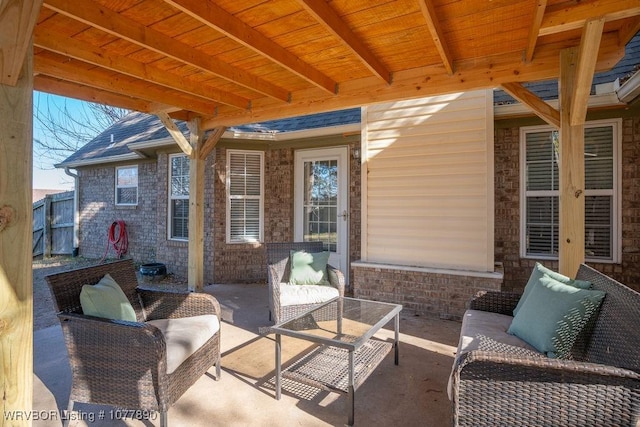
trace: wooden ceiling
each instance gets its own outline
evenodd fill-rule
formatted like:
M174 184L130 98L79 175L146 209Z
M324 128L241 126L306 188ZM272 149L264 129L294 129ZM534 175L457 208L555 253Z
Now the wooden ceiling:
M34 88L40 91L152 113L167 112L175 118L186 119L199 116L207 128L232 125L363 105L377 102L497 86L502 84L557 78L560 66L560 50L580 45L582 30L593 19L605 20L599 49L589 53L597 56L596 70L611 69L624 54L624 46L640 28L640 0L318 0L44 0L34 30Z

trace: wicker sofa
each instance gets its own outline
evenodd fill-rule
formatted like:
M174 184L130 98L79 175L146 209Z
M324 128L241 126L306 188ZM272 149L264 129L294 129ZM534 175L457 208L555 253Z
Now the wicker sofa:
M566 359L554 359L533 351L490 339L481 333L471 339L485 340L478 349L456 355L451 376L450 391L453 407L453 424L459 426L640 426L640 294L586 265L581 265L576 278L591 282L593 288L607 293L598 312L582 331ZM521 295L504 292L483 292L471 301L469 310L484 312L492 312L510 316ZM482 332L483 325L476 325L476 330Z

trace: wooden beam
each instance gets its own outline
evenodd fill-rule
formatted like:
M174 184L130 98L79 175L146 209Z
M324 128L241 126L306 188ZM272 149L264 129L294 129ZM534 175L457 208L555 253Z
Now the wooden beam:
M585 250L585 197L584 190L585 186L584 163L584 124L571 125L571 108L576 87L578 55L578 48L571 48L561 51L560 64L559 94L561 120L559 150L560 164L559 168L560 178L559 185L560 189L559 204L559 272L569 277L575 277L580 263L584 262Z
M168 113L164 112L155 113L164 125L169 133L177 144L186 155L190 157L192 156L193 150L192 146L190 143L179 129L173 120Z
M542 45L537 47L536 60L530 64L523 64L521 53L497 55L481 60L456 61L455 79L443 72L441 64L394 73L394 81L392 85L383 85L376 76L342 83L339 96L332 97L318 97L317 89L294 92L292 103L285 106L264 98L253 102L251 111L241 112L220 108L216 116L203 121L204 129L210 129L220 126L229 126L335 110L402 99L411 99L442 94L489 88L493 88L507 82L523 82L553 79L557 79L559 72L559 52L563 42L556 45ZM604 33L598 57L597 69L604 70L609 69L624 56L624 47L618 45L618 36L614 33Z
M119 94L149 100L163 104L176 106L186 110L197 112L207 116L214 116L217 104L205 99L187 95L183 93L126 76L118 75L100 68L89 69L86 63L72 59L62 62L39 55L35 59L35 71L38 73Z
M204 2L200 0L163 0L193 18L218 31L242 45L249 48L283 67L316 86L332 94L337 93L337 82L308 64L279 45L212 2Z
M32 240L32 158L33 124L32 50L29 46L26 51L19 79L13 84L0 84L0 161L0 365L0 392L2 396L1 407L3 416L1 425L32 425L25 418L20 421L8 421L3 414L27 415L32 410L33 392L33 301ZM4 29L6 15L0 19L0 26ZM24 28L11 27L22 32ZM16 34L15 39L22 38Z
M571 126L585 124L588 102L590 96L592 83L595 70L597 55L599 48L605 21L604 18L588 20L585 24L582 35L578 53L574 92L570 108L571 114Z
M34 90L95 103L104 104L126 109L148 113L170 110L170 106L114 93L66 81L56 79L43 75L36 75L34 78Z
M560 128L560 115L559 111L552 107L536 95L524 87L521 83L515 82L508 82L501 85L502 89L520 102L528 106L532 111L536 115L544 120L548 123L556 128Z
M204 190L204 168L205 160L201 156L202 141L205 133L201 130L199 118L188 122L190 134L190 145L193 149L190 154L189 165L189 191L188 264L188 290L202 293L204 285L204 201L205 197Z
M278 100L287 102L291 99L288 91L241 69L229 65L210 56L203 54L190 46L117 13L95 2L86 0L80 2L73 0L45 0L45 7L137 45L169 57L202 70L216 75L234 83Z
M62 37L57 33L36 29L34 36L34 45L55 53L83 61L103 68L157 84L169 88L184 92L189 95L193 95L217 101L221 103L243 109L249 108L251 102L247 99L227 92L218 90L204 83L185 77L180 76L117 54L111 51L82 42L69 37Z
M330 32L344 43L362 62L374 75L388 83L392 82L392 74L382 62L364 43L351 29L325 0L298 0L308 13L312 16Z
M534 15L533 21L531 23L528 37L527 46L525 52L525 62L530 63L533 59L534 54L540 29L545 12L547 4L547 0L538 0Z
M27 52L31 48L30 42L33 30L42 4L42 0L4 0L0 2L0 84L14 86L17 84Z
M435 7L432 0L420 0L419 3L424 16L433 41L440 56L444 66L448 74L452 75L454 71L453 66L453 59L446 41L443 30L435 10Z
M206 159L213 150L223 135L227 128L223 126L214 129L207 138L202 147L200 151L200 155L202 159Z
M554 10L547 10L542 22L539 34L541 36L559 33L583 28L588 20L594 17L602 17L607 22L638 16L640 15L640 2L637 0L612 0L606 1L571 2L568 6L561 2Z

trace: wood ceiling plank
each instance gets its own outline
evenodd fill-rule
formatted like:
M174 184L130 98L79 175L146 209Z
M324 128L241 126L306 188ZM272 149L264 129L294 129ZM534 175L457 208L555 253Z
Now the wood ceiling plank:
M574 92L571 102L571 126L575 126L585 124L587 108L594 74L596 66L597 55L593 54L599 50L605 22L605 17L597 19L590 19L586 21L581 40L578 52L578 61L575 73Z
M215 59L201 54L190 46L180 42L152 29L145 27L130 19L122 16L108 9L88 1L76 2L69 0L45 0L45 6L58 12L144 47L168 56L224 78L234 83L279 100L289 102L290 94L287 90L259 78L243 70L237 69Z
M547 0L538 0L536 6L534 15L533 20L530 27L527 45L525 52L525 62L530 63L533 59L534 54L537 41L540 29L544 15L547 5Z
M619 31L620 37L620 43L626 45L631 38L640 31L640 16L635 16L637 17L633 17L625 19L621 26Z
M136 78L152 82L168 88L182 91L192 95L215 100L222 103L243 109L248 108L250 104L249 100L229 93L222 92L214 88L202 85L152 66L121 56L116 55L101 48L92 46L82 42L67 38L60 37L54 33L37 29L34 34L34 45L38 46L53 52Z
M640 2L637 0L609 0L607 1L589 1L572 3L568 6L557 7L553 8L548 7L540 29L540 35L545 35L583 28L587 20L593 17L604 17L605 22L639 16L640 14Z
M551 125L559 129L560 127L560 115L559 111L552 107L532 92L525 88L521 83L515 82L507 82L501 84L501 87L514 98L524 104L531 108L532 112Z
M339 95L333 98L319 97L317 92L306 91L296 92L291 104L283 108L272 100L264 98L253 101L251 111L232 110L221 106L216 116L205 121L204 125L207 130L221 125L230 126L261 121L354 107L402 99L409 99L472 90L493 88L503 83L537 81L557 78L559 71L559 49L564 43L553 45L544 44L537 48L536 59L531 65L522 62L522 53L513 52L485 58L459 61L455 63L456 73L452 77L443 72L442 65L403 70L394 74L394 83L390 86L382 84L377 77L373 77L345 82ZM624 47L619 46L617 33L604 33L596 65L597 70L609 69L624 56Z
M43 0L6 0L0 3L0 84L12 86L16 85L20 76L30 43L32 33L39 15L39 11Z
M109 72L100 68L89 68L90 64L75 60L67 59L63 62L51 58L44 55L37 55L34 62L34 71L38 73L119 94L145 99L164 104L171 105L187 110L197 112L206 116L214 115L217 104L194 96L188 96L180 92L160 86L152 84L120 74Z
M251 49L257 53L264 56L327 92L335 94L337 89L337 82L301 60L279 45L266 37L258 31L249 26L213 3L196 0L163 0L191 17L224 34L238 43Z
M156 103L138 98L135 98L98 89L71 82L55 79L44 75L36 75L34 78L34 89L40 91L61 96L72 98L94 103L109 105L130 110L138 111L151 114L172 108L165 104Z
M349 48L364 64L367 68L377 76L386 82L391 84L392 78L391 73L383 63L349 27L325 0L298 0L303 7L310 14L329 31L346 44Z
M453 58L446 39L443 34L443 30L439 19L436 13L434 3L430 0L420 0L419 2L425 19L433 41L439 54L443 64L448 74L452 75L454 71L453 66Z

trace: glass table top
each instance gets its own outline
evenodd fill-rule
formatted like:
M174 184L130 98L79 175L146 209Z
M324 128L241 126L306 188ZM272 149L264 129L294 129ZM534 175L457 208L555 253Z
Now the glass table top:
M344 297L334 299L295 318L283 322L273 327L275 333L304 339L319 343L325 343L333 346L351 349L357 348L365 342L402 310L402 305L365 300Z

